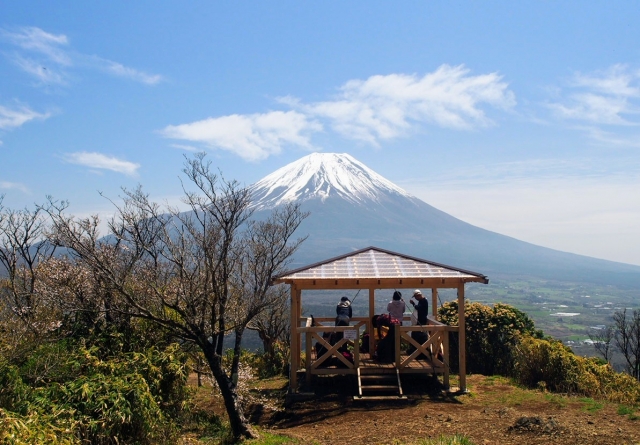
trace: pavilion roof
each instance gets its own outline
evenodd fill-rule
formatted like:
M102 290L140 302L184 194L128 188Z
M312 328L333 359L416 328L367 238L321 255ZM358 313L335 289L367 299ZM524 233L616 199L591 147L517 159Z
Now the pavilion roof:
M409 256L375 247L370 247L363 249L300 268L286 272L274 278L273 282L287 282L305 280L378 279L452 279L488 283L487 277L478 273Z

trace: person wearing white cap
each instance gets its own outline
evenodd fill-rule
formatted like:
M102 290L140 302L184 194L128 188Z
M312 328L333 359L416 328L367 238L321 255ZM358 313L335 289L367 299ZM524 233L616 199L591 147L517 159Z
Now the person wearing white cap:
M417 324L421 326L426 326L428 323L427 319L428 315L428 302L419 289L416 289L413 294L412 298L410 301L417 316ZM424 344L428 340L429 334L424 328L420 330L411 332L411 337L419 343ZM407 352L407 353L411 354L416 348L411 344ZM417 301L417 303L413 302L414 297Z
M419 325L426 325L429 307L427 299L424 297L419 289L416 289L413 294L412 299L409 301L417 312L417 320ZM417 301L417 303L413 301L414 297Z

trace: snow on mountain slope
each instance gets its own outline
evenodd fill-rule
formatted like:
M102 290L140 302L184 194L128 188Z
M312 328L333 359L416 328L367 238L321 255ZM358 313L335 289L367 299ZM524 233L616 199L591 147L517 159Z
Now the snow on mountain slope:
M402 189L378 174L348 154L326 153L312 153L275 171L251 186L254 204L257 210L272 208L283 203L298 200L302 202L311 199L319 199L324 200L330 197L338 197L353 203L364 203L368 201L378 201L381 196L391 194L413 199L414 197Z

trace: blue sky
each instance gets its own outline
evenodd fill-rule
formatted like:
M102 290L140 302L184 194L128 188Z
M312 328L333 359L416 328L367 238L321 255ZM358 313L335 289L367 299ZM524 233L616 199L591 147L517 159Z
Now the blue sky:
M116 199L122 187L141 185L157 200L177 204L180 192L179 176L184 154L204 150L226 178L250 184L276 169L313 151L346 152L424 201L472 224L546 247L640 265L640 11L635 2L463 2L245 2L121 2L25 1L0 3L0 189L6 207L19 208L43 202L46 195L70 201L72 213L109 215L110 205L98 192Z

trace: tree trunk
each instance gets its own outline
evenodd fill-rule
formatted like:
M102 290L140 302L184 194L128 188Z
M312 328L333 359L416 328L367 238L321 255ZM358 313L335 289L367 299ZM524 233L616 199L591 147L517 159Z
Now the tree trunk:
M221 356L216 354L212 346L204 347L204 355L221 392L225 406L228 415L234 442L237 442L243 439L249 439L256 438L257 434L251 426L247 419L245 418L243 409L239 402L236 387L232 381L225 372L222 366Z
M259 337L263 344L263 348L265 355L272 358L275 354L274 346L276 338L270 336L265 332L261 330L258 330Z

